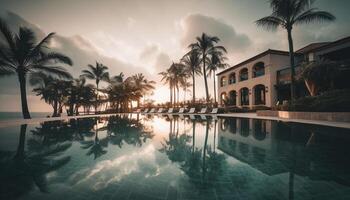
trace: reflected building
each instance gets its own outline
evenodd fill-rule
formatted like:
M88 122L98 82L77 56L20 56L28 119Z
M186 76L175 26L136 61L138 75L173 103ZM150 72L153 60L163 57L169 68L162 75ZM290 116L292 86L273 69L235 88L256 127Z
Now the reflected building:
M219 139L218 144L218 149L242 162L247 164L265 174L271 176L284 173L294 173L300 176L308 177L312 180L331 180L343 185L350 186L350 175L346 172L350 167L350 162L345 155L350 153L348 146L350 139L349 131L345 130L319 126L298 124L256 119L223 118L219 120L219 124L218 135Z

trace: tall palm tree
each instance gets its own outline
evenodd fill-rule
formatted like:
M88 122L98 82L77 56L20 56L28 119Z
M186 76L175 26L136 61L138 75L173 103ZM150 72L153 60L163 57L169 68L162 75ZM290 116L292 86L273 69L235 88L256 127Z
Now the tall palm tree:
M203 69L203 74L205 86L206 94L206 101L209 102L209 93L207 80L206 63L208 62L208 58L210 54L210 52L214 50L214 49L219 50L226 51L224 47L222 46L216 46L215 43L217 43L221 40L218 37L214 36L210 36L205 33L201 33L203 34L199 37L196 37L197 42L195 43L190 44L189 47L193 50L195 50L199 52L201 56L202 65Z
M172 63L172 64L168 70L169 71L172 78L173 83L174 101L176 105L176 102L179 102L179 88L180 86L185 84L187 76L187 74L185 70L185 65L184 65L181 63Z
M148 94L153 90L155 89L155 85L154 87L155 82L154 81L150 81L147 79L145 77L142 73L138 73L138 74L132 76L132 80L142 96L143 97ZM137 107L139 107L140 99L138 99L137 102Z
M97 110L99 98L98 91L99 93L99 85L100 81L109 81L109 74L107 71L108 69L109 68L101 63L96 62L96 65L94 66L90 64L88 66L89 70L82 70L82 75L80 76L93 80L95 80L96 86L96 99L95 108L95 112L96 114Z
M20 27L18 33L12 32L6 23L0 18L0 31L4 39L5 43L0 45L0 76L17 74L20 86L20 90L22 110L23 117L26 119L30 118L26 94L26 86L27 76L37 72L41 72L53 76L67 78L71 78L70 74L63 68L56 65L59 63L63 63L71 66L73 63L71 59L65 55L55 52L48 52L48 43L53 37L55 33L50 33L39 42L37 44L35 33L31 30L24 27Z
M192 78L192 100L194 104L195 102L195 77L196 75L200 75L202 74L200 66L200 62L201 63L198 51L192 50L191 49L181 60L181 61L186 67L186 69L188 73Z
M228 59L224 55L225 52L226 54L226 50L224 48L223 50L217 49L213 49L210 54L211 54L210 61L207 68L208 72L207 76L209 76L213 75L214 87L214 103L216 103L216 71L219 69L224 69L230 65L224 62Z
M270 6L272 9L272 15L264 17L256 21L257 26L263 27L268 30L275 30L279 27L286 29L288 37L289 51L290 58L291 76L291 98L293 101L296 97L295 80L295 68L294 51L292 34L292 30L294 25L307 24L314 22L322 22L333 21L336 19L335 16L328 12L324 11L320 11L315 8L311 8L311 6L315 0L270 0Z
M168 71L170 70L166 70L158 74L162 76L161 81L165 83L163 84L169 84L169 89L170 93L169 97L170 99L169 101L171 105L173 102L173 78L170 72Z
M72 82L53 78L52 77L42 73L37 73L32 75L30 80L30 84L34 86L33 92L35 92L37 96L41 96L41 99L44 99L46 103L50 104L53 108L53 112L52 117L56 117L59 116L61 108L63 107L63 102L68 94L69 93L68 89L72 86L70 86Z

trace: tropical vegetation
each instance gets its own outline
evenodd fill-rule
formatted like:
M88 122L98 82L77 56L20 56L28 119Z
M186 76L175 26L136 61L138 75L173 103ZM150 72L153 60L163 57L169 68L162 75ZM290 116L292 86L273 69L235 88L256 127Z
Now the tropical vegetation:
M0 18L0 30L4 40L0 45L0 76L17 75L19 83L23 118L28 119L31 117L28 107L27 96L27 81L32 86L33 92L53 108L53 112L52 117L60 116L65 110L68 115L79 115L79 109L82 108L84 113L90 113L91 108L94 108L95 113L99 113L99 108L104 105L104 113L108 110L113 111L127 111L132 108L133 102L137 102L138 108L142 97L145 104L145 96L151 94L155 88L155 82L148 79L141 73L125 78L123 73L110 77L107 66L102 63L98 62L94 65L89 64L79 77L74 79L67 69L59 64L73 66L73 61L68 56L58 52L51 51L49 43L55 35L55 33L51 33L38 42L34 32L30 29L25 27L20 27L17 33L11 31L8 25ZM94 81L95 85L89 84L86 79ZM108 85L101 89L101 81Z
M270 0L270 6L272 10L272 14L268 16L262 18L256 21L257 26L263 27L268 30L276 30L279 26L287 31L289 50L290 57L291 79L291 99L294 100L296 99L296 85L295 70L294 47L292 33L293 28L298 25L305 24L309 24L315 22L322 22L333 21L336 19L335 16L330 13L325 11L321 11L316 8L311 7L315 0Z

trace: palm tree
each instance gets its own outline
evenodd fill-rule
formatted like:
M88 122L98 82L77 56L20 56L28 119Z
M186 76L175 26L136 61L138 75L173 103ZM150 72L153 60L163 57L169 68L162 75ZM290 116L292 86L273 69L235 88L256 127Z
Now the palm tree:
M320 11L315 8L311 8L311 6L314 2L314 0L270 0L270 6L272 9L272 15L264 17L256 21L257 26L265 28L268 30L276 30L279 26L287 30L289 47L290 62L291 72L291 98L293 101L296 97L295 80L295 68L294 51L292 35L292 30L294 25L307 24L314 22L318 22L333 21L336 19L335 16L328 12L324 11Z
M98 102L99 98L98 93L99 89L99 85L100 81L109 81L109 74L107 71L108 69L109 68L101 63L96 62L95 68L93 65L89 64L88 67L91 70L82 70L82 75L80 76L93 80L95 80L96 86L96 98L95 109L95 113L97 113Z
M213 75L214 87L214 103L216 103L216 74L215 72L219 69L224 69L229 66L225 61L227 60L227 56L226 58L223 54L227 51L224 49L223 50L217 49L213 49L215 50L211 51L211 55L209 64L207 68L208 72L207 76L209 76Z
M59 116L59 102L63 103L62 102L64 97L67 93L67 88L63 87L66 85L63 80L55 79L50 76L47 75L42 73L36 73L31 76L30 84L34 86L33 92L35 92L37 96L41 96L41 99L44 99L45 102L49 104L53 107L53 112L52 117L56 117Z
M165 82L163 83L165 84L169 84L169 88L170 94L169 99L170 97L170 101L169 101L171 105L173 102L173 82L172 78L173 79L170 72L168 71L170 70L166 70L166 71L161 72L158 74L162 76L161 81Z
M195 76L197 75L201 75L202 73L200 67L200 59L198 51L192 50L186 54L181 60L181 61L186 67L186 69L189 75L192 76L192 88L193 86L192 93L192 100L194 104L195 102Z
M54 33L49 34L38 43L37 44L35 35L33 31L24 27L20 27L17 34L11 31L6 23L0 18L0 30L6 44L1 44L0 51L0 76L17 74L20 86L20 91L23 117L26 119L30 118L26 94L26 85L27 75L39 72L54 76L65 78L71 78L70 74L63 68L56 65L59 63L63 63L71 66L73 63L71 59L65 55L55 52L47 52L48 48L47 43L54 37Z
M132 80L134 83L136 87L140 92L142 96L143 97L148 94L153 90L155 89L154 85L155 83L154 81L150 81L146 79L144 75L142 73L138 73L138 74L132 76ZM137 102L137 107L139 107L140 99L138 99Z
M218 37L214 36L210 36L205 33L202 33L201 37L196 37L197 42L195 43L190 44L189 46L191 49L199 52L201 56L202 65L203 69L203 73L205 86L206 94L206 101L209 102L209 93L207 79L206 66L207 61L208 63L208 58L212 50L221 50L226 52L225 48L222 46L215 46L215 43L217 43L221 40Z

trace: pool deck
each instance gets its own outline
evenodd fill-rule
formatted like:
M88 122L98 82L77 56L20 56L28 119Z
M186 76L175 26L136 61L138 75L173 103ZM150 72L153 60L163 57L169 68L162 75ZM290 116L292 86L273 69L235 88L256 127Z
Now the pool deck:
M350 129L350 123L346 122L340 122L320 121L312 120L294 119L290 119L275 117L257 116L257 114L255 113L231 113L227 114L201 114L207 116L214 115L220 117L230 117L245 118L262 119L279 121L288 122L292 122L310 124L314 124L318 125L327 126ZM137 114L135 113L116 113L112 114L103 114L93 115L73 116L69 116L49 118L41 118L23 119L19 119L0 121L0 128L3 127L14 126L24 124L36 124L45 121L67 120L69 119L86 118L93 117L108 116L118 114ZM202 115L200 114L183 114L171 113L169 114L178 115ZM168 114L166 113L161 113L164 114ZM156 114L158 113L153 113Z

